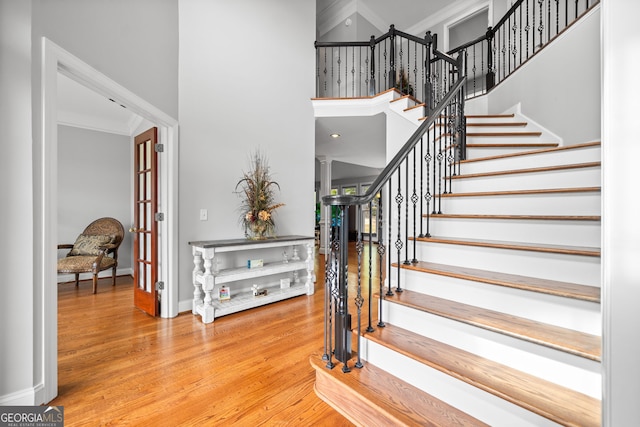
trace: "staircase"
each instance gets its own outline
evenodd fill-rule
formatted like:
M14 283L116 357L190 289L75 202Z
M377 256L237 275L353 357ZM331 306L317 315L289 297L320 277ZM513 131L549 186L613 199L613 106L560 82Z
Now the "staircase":
M452 192L442 195L442 214L431 215L430 237L414 237L417 263L394 263L388 275L393 295L379 295L385 326L364 333L360 355L365 365L348 373L326 368L319 355L310 359L316 370L316 393L357 425L391 425L600 426L601 387L600 234L600 143L590 142L573 146L560 146L520 116L511 115L467 116L467 160L462 162L460 174L450 177ZM402 291L396 291L399 268Z

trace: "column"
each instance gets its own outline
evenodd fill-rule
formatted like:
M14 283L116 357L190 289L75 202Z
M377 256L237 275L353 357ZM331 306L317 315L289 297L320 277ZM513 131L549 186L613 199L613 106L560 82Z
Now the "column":
M330 240L331 220L330 210L328 209L321 203L320 236L320 241L319 254L325 254L329 253L328 246ZM321 171L320 176L320 199L322 202L322 197L331 194L331 167L332 159L326 156L320 156L318 159L320 163L320 167Z

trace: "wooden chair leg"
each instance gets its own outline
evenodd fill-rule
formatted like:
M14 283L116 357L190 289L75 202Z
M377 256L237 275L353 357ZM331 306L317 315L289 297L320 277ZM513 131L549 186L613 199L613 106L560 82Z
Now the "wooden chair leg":
M98 275L96 272L93 276L93 294L96 294L97 290Z
M112 270L112 274L113 286L117 285L116 284L116 267L114 266Z
M79 285L79 273L75 273L75 286L78 287Z

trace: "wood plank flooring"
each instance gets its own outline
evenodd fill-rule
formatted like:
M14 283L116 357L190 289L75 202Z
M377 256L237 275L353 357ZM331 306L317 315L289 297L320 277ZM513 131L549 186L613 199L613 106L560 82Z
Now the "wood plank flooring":
M152 318L133 307L133 290L131 277L120 277L116 286L112 287L109 278L100 280L97 294L91 294L91 282L82 282L77 289L73 283L59 284L58 330L59 396L50 404L65 406L65 426L140 426L144 425L163 426L199 425L208 426L352 426L350 422L314 394L315 372L308 361L310 355L321 350L323 341L324 257L316 256L316 293L312 296L303 296L216 319L214 323L205 325L188 311L173 319Z

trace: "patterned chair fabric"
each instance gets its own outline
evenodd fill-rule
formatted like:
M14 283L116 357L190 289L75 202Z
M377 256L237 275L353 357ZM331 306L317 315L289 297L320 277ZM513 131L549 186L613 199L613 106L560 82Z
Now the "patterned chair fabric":
M57 269L59 274L75 274L75 282L78 287L80 273L93 273L93 293L97 293L97 282L99 272L112 268L113 285L115 286L118 253L118 249L124 237L124 229L121 223L113 218L105 217L94 221L86 227L82 234L78 236L74 244L59 244L57 249L70 249L66 256L58 260Z

